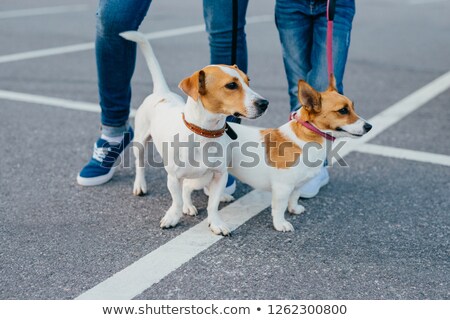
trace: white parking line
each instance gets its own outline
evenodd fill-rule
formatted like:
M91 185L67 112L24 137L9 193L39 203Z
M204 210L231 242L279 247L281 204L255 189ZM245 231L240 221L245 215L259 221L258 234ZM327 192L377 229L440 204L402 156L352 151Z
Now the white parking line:
M14 54L0 56L0 63L4 63L31 59L50 56L63 54L83 51L90 50L94 48L94 43L90 42L91 43L85 43L79 44L60 47L31 51Z
M206 219L200 223L139 260L96 286L77 297L77 299L132 299L155 284L195 256L221 239L221 237L214 236L209 230ZM365 143L421 106L450 87L450 71L442 76L393 105L369 120L374 126L375 133L365 139ZM269 194L253 191L221 210L222 216L226 217L226 221L238 223L237 227L270 205L270 198ZM351 152L355 148L347 148L345 154Z
M0 56L0 63L5 63L52 56L89 50L94 49L95 45L93 41L92 42L84 43L66 46L31 51L6 55ZM205 24L197 25L178 28L154 32L145 34L146 38L150 40L173 37L183 35L203 32L205 29ZM272 21L273 17L270 15L261 15L247 18L247 24L254 24Z
M78 300L89 300L106 299L110 300L125 299L131 299L138 295L200 253L211 246L223 237L214 235L209 229L206 219L124 269L96 286L77 297ZM271 197L269 193L253 191L220 210L221 217L231 226L232 226L232 231L269 206L271 201Z
M15 10L5 11L0 11L0 19L5 19L23 17L31 16L48 15L53 14L68 13L86 11L89 9L89 5L81 4L79 5L75 5L57 6L36 8Z
M447 2L449 0L409 0L408 3L412 5L415 5L430 4L443 2Z
M50 97L38 95L24 93L4 90L0 90L0 99L24 102L34 104L44 105L67 109L91 112L100 113L101 110L98 104L88 102L76 101L59 98ZM131 118L135 116L135 109L131 109L130 114Z
M400 148L386 146L371 144L366 143L358 147L355 151L360 152L376 155L394 158L401 159L410 160L441 165L450 166L450 156L446 155L412 150Z
M33 104L37 104L51 106L61 108L100 113L100 108L98 104L69 100L58 98L43 96L12 91L0 90L0 99L24 102Z

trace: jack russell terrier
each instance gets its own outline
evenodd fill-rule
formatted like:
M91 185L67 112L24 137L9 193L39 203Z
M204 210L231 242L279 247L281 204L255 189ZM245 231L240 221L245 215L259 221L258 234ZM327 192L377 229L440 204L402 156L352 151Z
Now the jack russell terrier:
M294 119L278 128L265 129L230 123L238 138L239 148L232 149L230 173L238 179L256 189L272 192L272 213L274 229L284 232L294 230L293 225L284 218L286 207L291 214L302 214L306 209L298 203L301 187L313 177L318 174L326 158L325 140L334 140L335 138L348 137L354 138L362 136L373 127L355 113L353 101L338 93L336 89L335 78L331 74L329 88L324 92L318 92L303 80L299 80L298 87L299 101L303 107L294 115ZM258 161L252 164L248 163L250 150ZM243 146L247 143L251 143L255 147L243 153Z
M172 197L172 204L160 222L162 229L176 226L183 214L195 215L197 211L190 200L184 203L183 185L187 185L192 180L208 181L210 194L207 209L210 228L215 234L229 235L230 229L219 216L218 209L227 180L227 168L226 153L218 154L218 158L222 158L218 165L209 166L204 162L205 145L212 142L225 148L230 138L224 134L229 128L225 121L228 115L253 119L262 115L268 107L268 101L249 88L249 79L237 66L215 65L207 66L181 81L179 87L188 97L186 102L178 95L170 91L157 60L149 43L140 32L130 31L119 34L126 39L138 43L148 65L154 84L153 93L147 97L137 111L135 119L135 133L134 144L139 146L133 148L136 160L136 174L133 191L133 195L144 195L147 191L144 169L144 157L146 142L151 138L164 161L164 165L168 174L167 185ZM174 142L183 143L196 143L197 148L173 148Z

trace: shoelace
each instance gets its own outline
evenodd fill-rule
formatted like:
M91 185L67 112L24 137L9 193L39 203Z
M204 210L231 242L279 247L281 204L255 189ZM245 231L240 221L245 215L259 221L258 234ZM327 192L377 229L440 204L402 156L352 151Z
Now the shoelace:
M97 147L96 143L94 146L93 158L98 161L101 162L105 159L108 153L109 152L111 151L111 147L105 147L103 148Z

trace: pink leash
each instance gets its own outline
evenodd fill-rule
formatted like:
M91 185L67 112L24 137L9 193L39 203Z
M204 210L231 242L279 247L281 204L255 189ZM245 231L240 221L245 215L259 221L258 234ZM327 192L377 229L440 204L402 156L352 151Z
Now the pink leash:
M328 71L329 78L334 71L333 62L332 48L333 32L333 24L335 8L335 0L327 0L327 30L326 47L326 51ZM333 142L336 138L329 134L324 132L317 128L309 122L303 121L298 118L297 114L294 114L293 117L296 121L305 127L321 136L326 139Z
M329 78L334 72L333 59L332 51L333 29L333 25L335 9L335 0L328 0L327 3L327 28L326 49L327 60L328 70L328 74Z

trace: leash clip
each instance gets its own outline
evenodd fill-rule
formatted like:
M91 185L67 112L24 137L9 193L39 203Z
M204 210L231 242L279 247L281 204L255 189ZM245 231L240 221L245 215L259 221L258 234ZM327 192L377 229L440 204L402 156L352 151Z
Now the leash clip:
M238 136L237 135L235 131L229 126L228 122L226 122L225 128L225 132L232 140L236 140Z

